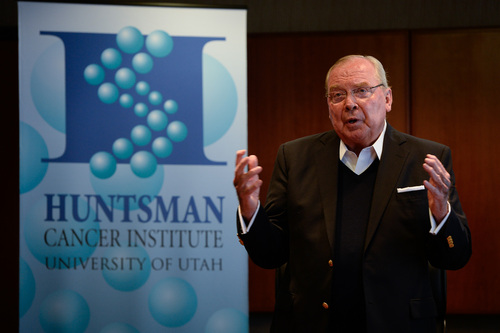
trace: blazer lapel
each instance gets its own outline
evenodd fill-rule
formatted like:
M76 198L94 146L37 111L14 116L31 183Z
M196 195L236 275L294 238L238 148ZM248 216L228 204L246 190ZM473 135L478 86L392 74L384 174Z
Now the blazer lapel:
M321 203L323 207L325 225L332 252L333 250L335 226L336 219L338 174L339 152L340 138L332 131L331 131L320 137L315 156L316 156L315 162L317 167L318 173L319 188L321 197Z
M365 252L374 235L393 192L396 187L396 183L402 170L403 166L408 155L408 151L404 146L405 139L401 136L388 124L385 136L383 150L377 174L375 185L365 241Z

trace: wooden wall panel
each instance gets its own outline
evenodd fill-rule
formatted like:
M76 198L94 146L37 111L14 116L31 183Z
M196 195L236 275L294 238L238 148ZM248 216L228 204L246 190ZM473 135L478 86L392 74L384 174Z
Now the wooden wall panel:
M499 107L500 49L500 30L474 31L420 32L412 34L411 73L411 124L412 134L447 144L451 147L458 191L472 232L473 254L471 260L464 269L454 272L448 272L448 311L452 313L500 313L500 285L497 281L500 277L500 225L497 211L500 202L498 195L500 184L500 111Z
M380 32L378 33L326 34L285 34L249 35L248 42L248 140L249 153L257 155L264 170L261 176L264 181L261 199L265 199L270 176L278 148L281 143L300 137L332 129L328 114L324 86L327 71L339 57L349 54L366 54L375 56L384 64L389 77L389 83L393 88L394 101L393 110L389 115L389 122L399 130L408 131L408 72L408 32ZM274 304L274 271L261 269L250 262L249 274L250 311L272 311Z

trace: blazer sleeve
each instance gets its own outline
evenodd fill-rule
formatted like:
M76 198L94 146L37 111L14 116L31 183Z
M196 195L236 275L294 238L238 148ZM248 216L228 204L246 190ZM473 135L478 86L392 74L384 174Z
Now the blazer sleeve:
M264 209L261 204L251 229L246 233L241 233L241 227L238 215L237 220L238 236L242 244L245 248L249 256L254 263L260 267L270 269L277 268L287 262L288 258L288 247L286 237L282 229L270 222Z
M263 268L278 268L288 261L288 234L286 222L286 186L287 180L284 153L284 144L279 149L275 164L269 189L265 208L261 204L250 230L244 234L241 231L241 227L238 214L237 219L238 236L247 251L249 256L255 264Z

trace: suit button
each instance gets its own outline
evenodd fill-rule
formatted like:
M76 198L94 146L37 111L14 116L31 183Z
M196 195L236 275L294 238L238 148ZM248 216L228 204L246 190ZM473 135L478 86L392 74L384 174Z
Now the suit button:
M330 267L333 267L333 262L334 261L330 260L329 259L328 264Z
M329 305L325 302L324 301L322 305L324 309L328 309L329 307Z

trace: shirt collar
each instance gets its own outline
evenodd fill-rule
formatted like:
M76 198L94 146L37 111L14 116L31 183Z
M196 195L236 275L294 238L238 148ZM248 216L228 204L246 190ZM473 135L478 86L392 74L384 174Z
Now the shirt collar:
M386 130L387 126L387 122L384 122L384 126L383 130L373 145L363 149L358 156L353 152L348 150L347 146L345 144L342 140L340 141L339 154L339 159L350 169L358 175L365 171L371 164L376 158L381 159L383 148L383 144Z
M387 127L387 123L385 120L383 130L379 137L375 142L373 145L373 149L374 148L378 158L381 159L383 148L383 144Z
M387 123L385 120L383 130L376 141L375 142L371 147L373 147L378 158L381 159L383 148L383 144L386 131L387 127ZM341 139L340 143L339 152L339 159L341 160L343 159L345 154L348 150L348 149L344 142Z

